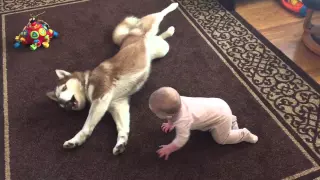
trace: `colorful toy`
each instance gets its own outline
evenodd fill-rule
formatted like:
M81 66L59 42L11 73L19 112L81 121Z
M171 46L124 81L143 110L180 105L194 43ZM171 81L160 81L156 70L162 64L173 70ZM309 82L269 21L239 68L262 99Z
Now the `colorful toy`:
M34 51L41 46L45 48L49 48L50 39L58 37L58 32L55 31L51 29L50 28L49 24L42 20L38 20L37 17L41 14L39 14L35 16L31 15L31 18L29 19L29 23L24 27L21 33L17 36L15 38L14 48L18 48L22 45L20 44L26 45L30 45L30 49Z
M302 0L281 0L283 6L289 10L293 12L298 13L300 16L304 17L306 16L307 8L302 2Z

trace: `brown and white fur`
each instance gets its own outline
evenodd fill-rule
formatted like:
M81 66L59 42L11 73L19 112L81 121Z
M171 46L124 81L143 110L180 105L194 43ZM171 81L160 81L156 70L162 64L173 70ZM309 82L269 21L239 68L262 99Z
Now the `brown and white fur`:
M171 27L161 34L157 35L160 23L167 14L173 11L178 7L178 3L171 3L168 7L157 13L150 14L141 18L131 16L124 19L121 23L117 25L113 33L113 42L120 46L119 52L111 58L104 61L94 69L83 72L75 72L71 73L63 70L55 70L59 80L55 90L47 93L47 96L53 100L58 102L62 108L69 108L73 110L82 110L88 100L91 104L88 116L81 130L72 138L63 144L63 148L72 148L82 145L91 134L96 126L108 110L110 112L115 122L118 134L117 141L112 154L117 155L123 152L127 143L130 130L130 124L129 101L131 95L138 91L144 85L148 78L150 73L152 60L163 57L169 52L169 44L164 40L174 34L174 27Z

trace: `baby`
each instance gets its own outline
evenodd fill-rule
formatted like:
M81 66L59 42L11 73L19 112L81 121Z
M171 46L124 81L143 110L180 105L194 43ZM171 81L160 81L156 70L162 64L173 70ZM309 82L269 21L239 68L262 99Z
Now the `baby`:
M175 127L176 131L176 137L170 144L159 146L162 148L157 151L160 158L165 157L166 161L171 153L180 149L187 143L190 135L190 130L194 130L209 131L216 142L220 144L234 144L242 142L256 143L258 141L258 137L245 128L239 130L236 117L233 115L231 110L227 103L221 99L217 98L191 97L180 96L176 90L170 87L162 87L152 93L149 99L149 109L159 118L168 121L162 124L161 129L166 133L172 131Z

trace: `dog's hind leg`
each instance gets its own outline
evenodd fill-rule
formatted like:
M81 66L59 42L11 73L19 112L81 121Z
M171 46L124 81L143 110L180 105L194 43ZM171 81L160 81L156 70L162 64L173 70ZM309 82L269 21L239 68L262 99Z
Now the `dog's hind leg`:
M113 149L113 153L114 155L118 155L124 152L127 144L130 130L130 116L129 103L129 99L127 98L123 98L112 102L110 109L110 112L116 124L118 134L117 138L117 142L114 148Z
M152 36L148 37L146 43L147 43L147 47L149 47L149 49L151 57L150 56L151 61L155 59L164 57L169 51L170 47L166 40L165 39L172 36L173 35L175 30L173 26L171 26L164 32L158 36Z
M154 36L158 33L160 23L167 14L173 11L178 7L178 3L173 3L168 6L168 7L164 9L160 12L151 14L145 16L140 19L138 18L133 16L125 18L122 22L118 24L113 32L112 37L114 43L120 46L124 38L131 34L134 35L140 35L144 34Z
M161 13L163 17L170 13L171 12L178 8L178 3L171 3L167 8L163 9L160 13Z
M161 12L150 14L141 18L140 23L142 27L146 34L147 35L156 36L159 30L159 26L165 16L176 9L177 9L178 5L178 3L171 3L168 7L162 10Z
M166 31L159 35L162 39L165 39L169 37L173 36L174 32L175 32L175 28L172 26L170 27L166 30Z

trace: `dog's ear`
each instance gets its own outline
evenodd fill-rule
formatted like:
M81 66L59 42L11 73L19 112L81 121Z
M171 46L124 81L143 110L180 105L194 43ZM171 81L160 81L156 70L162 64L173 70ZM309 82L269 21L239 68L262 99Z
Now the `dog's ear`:
M63 70L56 69L55 71L59 79L61 79L67 76L70 76L72 74L68 72Z
M58 100L54 92L55 91L49 91L51 92L47 92L46 94L50 99L54 101L58 101Z

